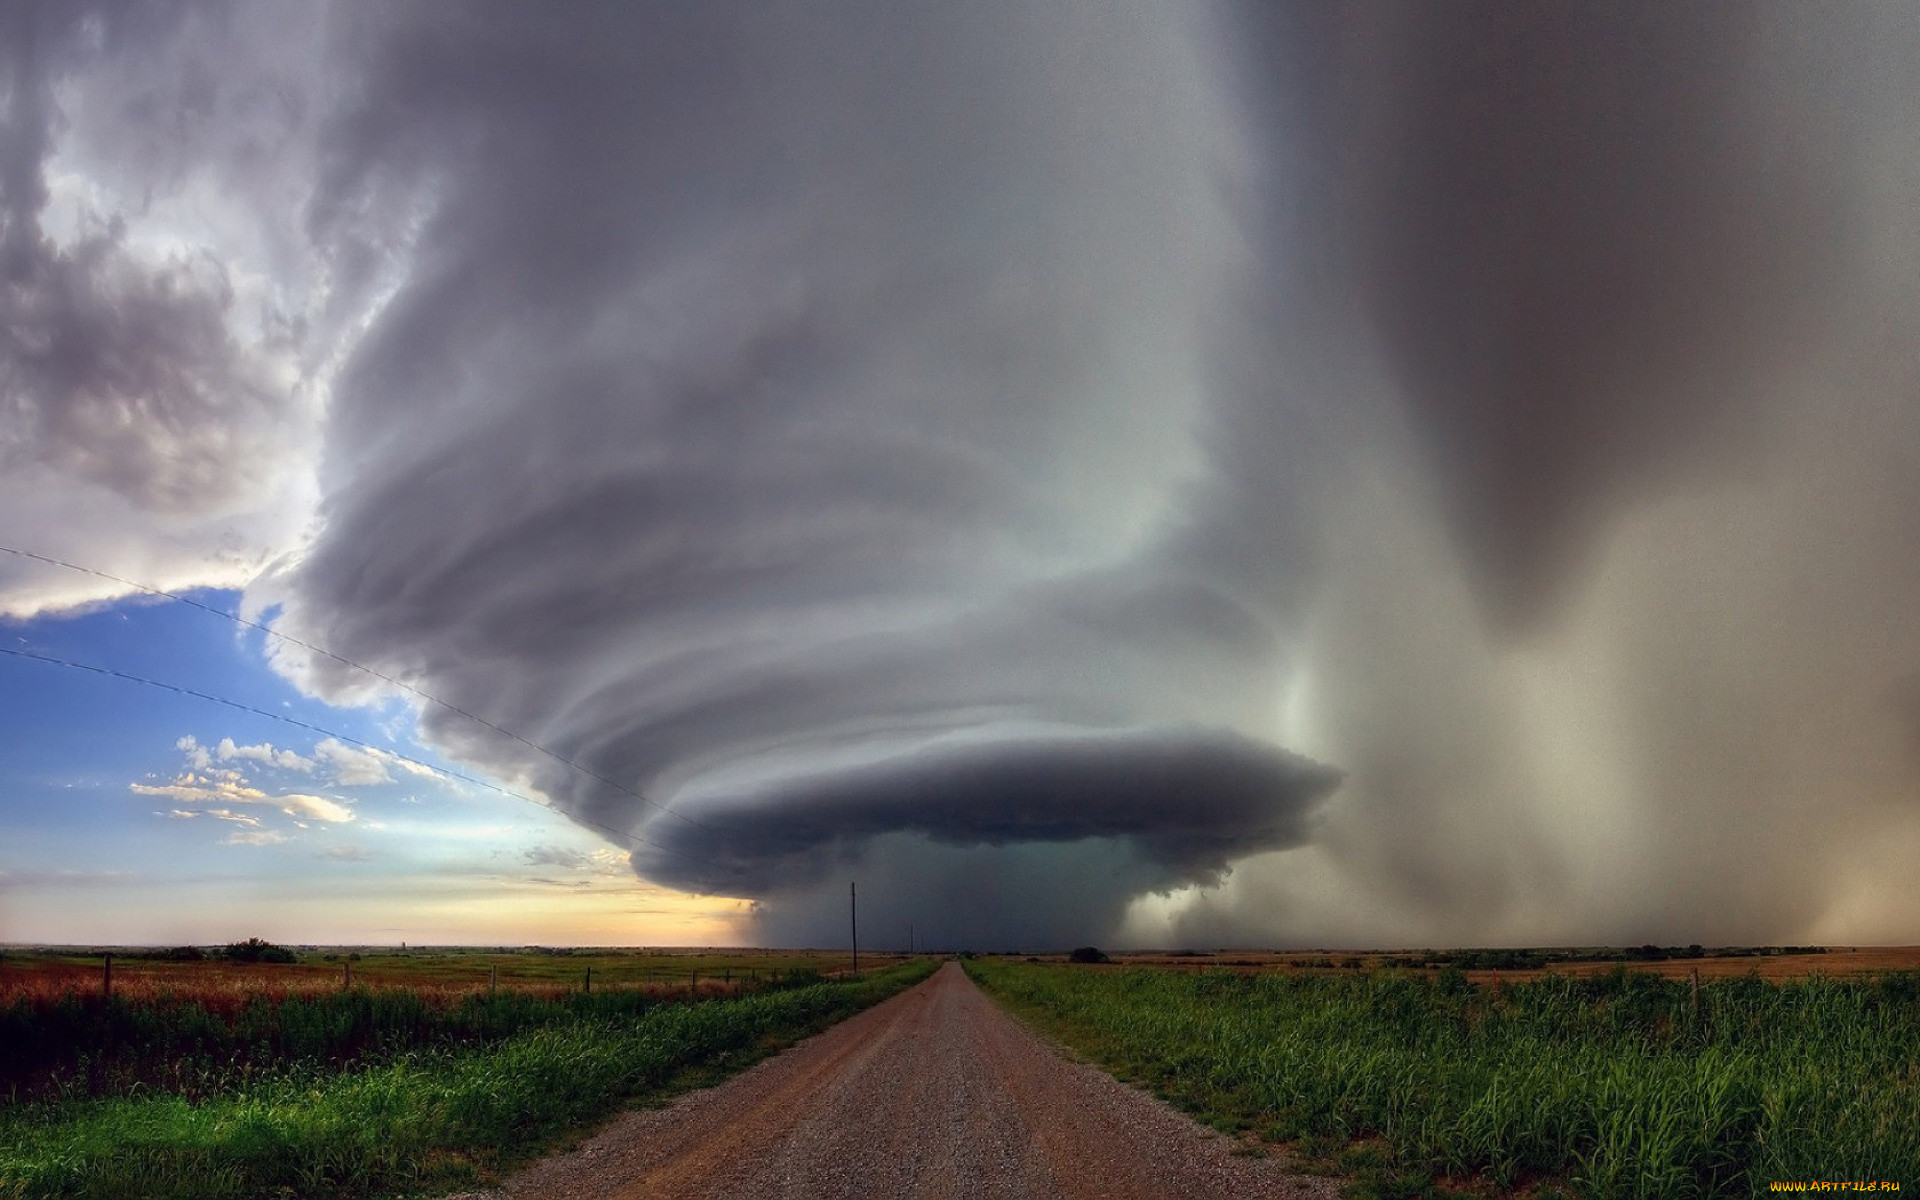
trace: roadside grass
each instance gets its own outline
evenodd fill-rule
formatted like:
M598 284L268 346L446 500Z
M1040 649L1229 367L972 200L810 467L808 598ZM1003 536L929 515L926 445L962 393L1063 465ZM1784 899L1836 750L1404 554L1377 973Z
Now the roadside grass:
M17 988L0 998L0 1099L9 1102L122 1094L139 1086L198 1099L294 1064L337 1068L374 1064L418 1049L450 1049L496 1041L542 1026L582 1019L635 1017L661 1004L803 986L823 981L817 970L787 970L726 983L724 977L677 986L604 984L593 992L544 986L473 988L356 983L352 988L303 989L280 986L269 968L256 968L249 974L178 979L187 988L118 988L113 992Z
M728 1074L926 978L937 964L923 959L864 976L694 1003L660 1004L635 1012L587 1011L478 1048L435 1047L413 1051L378 1066L340 1072L301 1063L196 1101L177 1095L148 1093L0 1107L0 1196L8 1199L145 1197L155 1200L234 1200L254 1196L345 1197L418 1195L480 1185L617 1110Z
M1895 973L1873 980L1810 979L1780 984L1749 978L1705 982L1695 996L1686 983L1622 971L1592 978L1551 977L1499 987L1477 987L1456 971L1432 977L1392 971L1342 975L1195 973L972 960L965 967L988 991L1120 1077L1140 1083L1212 1125L1283 1144L1317 1166L1353 1175L1361 1197L1417 1197L1456 1191L1616 1200L1685 1200L1765 1194L1771 1181L1882 1181L1920 1187L1920 973Z

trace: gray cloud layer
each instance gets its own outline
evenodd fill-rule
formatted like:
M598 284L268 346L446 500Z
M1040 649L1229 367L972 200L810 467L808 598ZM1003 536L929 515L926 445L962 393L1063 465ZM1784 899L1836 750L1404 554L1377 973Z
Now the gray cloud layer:
M313 23L310 15L263 8L253 14L171 5L16 4L0 15L0 83L5 96L0 136L0 533L8 544L52 547L98 568L171 585L243 584L295 534L311 503L309 456L317 414L307 375L302 279L260 275L303 253L273 232L259 204L298 202L305 114L275 47ZM45 573L16 561L0 564L0 612L23 614L111 596L102 581Z
M1920 25L1909 6L1147 5L889 4L671 8L388 5L315 10L312 64L288 61L252 8L162 11L121 49L82 15L60 37L95 66L15 65L16 78L87 81L10 92L6 243L31 285L9 293L7 450L160 515L244 505L259 487L207 463L299 463L298 414L290 377L327 401L319 536L246 542L293 553L252 590L290 632L407 680L673 806L670 814L432 709L422 724L447 750L541 788L582 820L648 837L634 865L653 878L758 898L765 937L822 941L838 929L847 873L933 939L1311 941L1894 938L1920 908L1912 887L1853 885L1835 868L1920 850L1914 693L1920 409L1913 356ZM44 235L54 104L72 112L72 173L204 198L211 174L237 199L206 256L114 275L115 234ZM117 168L112 78L184 79L174 112L212 114L166 150ZM284 297L289 345L236 319L226 279ZM280 665L323 696L365 698L365 677L286 654ZM166 436L87 434L108 409ZM91 348L55 371L36 328Z

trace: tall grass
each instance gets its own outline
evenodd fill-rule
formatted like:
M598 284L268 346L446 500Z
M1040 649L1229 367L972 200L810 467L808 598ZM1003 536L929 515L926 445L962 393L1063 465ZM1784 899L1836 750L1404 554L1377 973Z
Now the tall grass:
M0 1108L0 1196L204 1200L272 1195L315 1197L396 1194L469 1185L543 1147L554 1136L606 1115L633 1100L672 1086L691 1069L711 1071L736 1067L878 1001L931 973L925 961L868 976L698 1003L661 1005L629 1012L584 1003L573 1016L480 1048L416 1050L381 1066L339 1073L314 1067L286 1070L197 1102L175 1095L141 1095Z
M989 990L1045 1018L1069 1042L1195 1112L1254 1129L1272 1139L1386 1140L1396 1168L1510 1186L1545 1178L1596 1200L1682 1200L1763 1193L1771 1180L1886 1180L1920 1187L1920 974L1893 975L1876 982L1812 979L1775 985L1753 978L1706 982L1695 997L1686 983L1633 972L1583 978L1552 977L1498 988L1476 988L1455 971L1434 979L1389 972L1345 977L1041 966L974 961L967 968Z
M107 998L94 991L20 991L0 1002L0 1098L15 1102L51 1096L106 1095L140 1085L196 1098L293 1063L341 1065L381 1060L419 1048L449 1048L495 1041L533 1028L577 1019L634 1017L662 1003L689 999L690 988L648 987L605 988L593 993L549 987L480 991L445 988L356 987L342 991L336 986L324 991L282 988L121 991ZM769 990L821 981L817 972L773 974L750 985L708 982L701 987L707 996Z

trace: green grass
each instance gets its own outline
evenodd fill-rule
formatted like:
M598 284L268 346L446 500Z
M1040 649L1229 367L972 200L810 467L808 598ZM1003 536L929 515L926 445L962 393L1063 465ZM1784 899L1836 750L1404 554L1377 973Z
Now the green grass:
M1434 979L1386 971L1354 976L1246 975L975 961L966 967L981 984L1120 1076L1140 1082L1211 1123L1317 1148L1375 1195L1428 1195L1435 1179L1568 1192L1595 1200L1667 1200L1764 1194L1771 1180L1884 1180L1920 1188L1920 974L1841 982L1818 978L1776 985L1750 978L1703 983L1696 1006L1687 983L1624 972L1581 979L1557 977L1483 990L1452 971Z
M624 1020L687 997L686 991L606 985L594 992L515 988L495 992L361 985L350 989L308 993L177 993L168 988L144 997L77 992L0 999L0 1097L12 1102L50 1095L105 1095L142 1087L197 1098L258 1074L296 1064L344 1066L390 1059L401 1053L428 1048L450 1049L492 1042L540 1027L585 1019ZM819 983L823 977L811 970L768 974L737 990L759 992Z
M0 1108L0 1196L204 1200L264 1196L385 1196L449 1190L486 1180L621 1108L746 1065L774 1049L817 1031L927 976L935 964L924 960L852 980L825 982L729 999L655 1006L635 1013L588 1011L481 1048L421 1050L376 1067L339 1073L297 1065L197 1102L176 1095L137 1095Z

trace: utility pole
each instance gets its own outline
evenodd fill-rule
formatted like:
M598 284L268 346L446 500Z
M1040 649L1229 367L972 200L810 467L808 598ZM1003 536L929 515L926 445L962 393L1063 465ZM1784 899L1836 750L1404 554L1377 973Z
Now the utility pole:
M858 974L857 908L857 884L850 881L850 905L852 956L852 967L853 973Z

